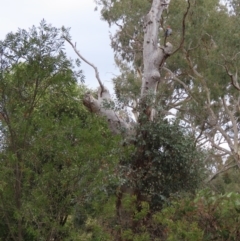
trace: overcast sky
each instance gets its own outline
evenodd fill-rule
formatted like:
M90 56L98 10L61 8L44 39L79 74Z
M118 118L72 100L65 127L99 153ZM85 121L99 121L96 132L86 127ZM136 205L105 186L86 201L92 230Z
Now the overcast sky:
M8 32L14 32L19 28L29 29L33 25L38 25L43 18L55 27L60 27L63 25L66 27L71 27L72 40L77 43L77 47L82 55L96 66L97 66L100 73L100 77L107 86L111 89L111 80L114 74L118 73L114 63L113 52L110 46L109 32L110 30L107 23L101 20L99 11L94 11L95 6L96 6L93 0L15 0L0 0L1 4L1 13L0 17L1 21L0 34L0 39L3 40ZM83 70L86 78L85 82L88 87L95 88L98 86L93 69L82 62L81 67ZM67 50L68 55L73 58L77 57L70 47Z

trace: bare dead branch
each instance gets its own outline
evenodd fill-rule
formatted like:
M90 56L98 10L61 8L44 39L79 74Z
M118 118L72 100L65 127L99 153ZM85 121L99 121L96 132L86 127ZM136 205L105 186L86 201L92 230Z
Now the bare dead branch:
M105 89L105 88L99 76L99 73L97 68L94 64L90 63L87 59L83 57L77 49L76 47L76 43L75 46L67 37L63 36L63 37L72 47L75 52L79 57L82 60L93 68L95 72L95 76L98 81L99 85L100 85L101 91L102 93Z

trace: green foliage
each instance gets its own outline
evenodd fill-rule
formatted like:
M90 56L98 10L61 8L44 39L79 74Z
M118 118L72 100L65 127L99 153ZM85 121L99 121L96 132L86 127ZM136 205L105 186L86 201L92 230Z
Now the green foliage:
M127 64L122 64L121 66L121 70L122 74L119 76L113 79L116 97L119 102L125 105L130 105L132 104L132 100L136 100L139 96L139 91L141 84L141 79L140 77L136 77L136 75Z
M95 241L106 241L111 240L111 239L110 235L105 232L104 231L102 227L97 221L97 220L92 219L88 219L86 222L86 225L87 233L91 235L86 235L88 234L84 233L79 237L80 239L78 240ZM85 239L84 237L85 235Z
M144 232L140 234L133 234L131 230L127 230L125 231L124 231L122 236L124 240L142 241L149 241L151 240L149 234L146 232Z
M139 211L135 211L134 218L134 220L139 221L137 220L142 220L147 217L147 216L149 212L150 207L149 209L149 203L145 201L146 202L141 202L141 210Z
M134 196L130 195L125 195L123 199L122 200L122 204L123 208L127 211L135 211L136 208L134 204L135 204L136 200L136 196L132 195Z
M1 56L0 89L0 125L2 138L0 157L1 161L0 180L1 209L0 240L69 240L77 235L73 218L76 206L81 207L85 205L105 186L103 177L108 177L113 161L111 154L115 142L108 131L105 123L102 119L91 116L82 104L82 97L85 91L84 87L77 86L78 77L83 81L82 71L74 72L72 64L63 51L64 47L61 31L42 21L39 28L33 27L29 31L19 30L16 34L9 33L5 40L0 42Z
M157 211L167 199L171 193L177 193L182 191L186 191L190 192L194 191L199 184L204 170L202 161L203 155L196 147L192 138L183 131L177 122L170 123L166 120L159 119L153 122L147 121L143 121L137 128L137 135L135 140L135 149L129 158L129 162L126 162L127 170L132 170L131 177L129 181L129 185L134 187L147 197L150 199L150 208Z
M201 240L205 241L212 240L239 240L239 216L240 194L232 192L224 195L218 195L207 189L198 192L195 199L188 197L178 200L173 201L170 206L164 208L161 212L157 213L154 217L155 222L159 223L164 226L162 229L165 234L167 240Z
M144 113L139 119L139 123L136 127L136 136L129 140L129 145L125 142L125 148L131 150L120 155L119 177L121 185L117 194L116 206L118 215L116 222L121 233L122 238L128 240L155 240L158 236L164 238L161 227L157 227L153 221L152 216L158 211L162 209L165 204L170 202L170 198L173 194L177 196L183 192L194 193L196 189L200 186L205 170L203 163L204 154L201 150L197 148L192 138L180 125L178 121L165 120L161 118L161 114L153 121L146 120ZM182 231L181 235L189 240L194 240L198 235L200 231L193 225L194 232L188 234L188 224L182 224L180 221L178 229ZM174 240L174 236L168 240Z
M112 40L112 44L111 45L115 53L115 56L127 61L134 61L137 66L141 66L141 58L142 54L141 47L141 43L143 39L143 19L145 15L149 11L151 4L148 0L126 0L118 1L106 0L108 1L96 0L97 3L102 6L101 12L103 19L109 23L109 25L116 24L120 24L121 28L121 31L117 32ZM132 39L138 40L135 42L131 42ZM140 55L136 57L136 51Z
M166 240L171 241L177 240L192 241L196 240L201 241L203 237L203 232L198 226L197 222L194 221L191 217L196 208L187 200L186 201L182 206L178 201L172 203L169 207L164 208L161 212L154 215L154 221L159 224L163 225L162 229L164 234L166 238Z
M222 117L221 126L227 126L229 122L228 114L223 112L222 98L227 98L230 108L239 94L230 86L226 68L234 74L239 64L239 0L228 0L230 8L226 8L216 0L192 0L186 1L176 0L171 2L168 12L164 12L160 22L159 43L163 43L164 30L168 24L173 30L173 35L168 39L176 49L181 42L184 34L184 42L179 51L169 57L166 65L181 81L176 81L169 73L162 70L162 78L157 95L150 101L161 105L157 118L152 122L140 114L139 123L136 127L136 136L117 149L114 144L120 142L119 138L113 139L103 120L95 118L88 113L80 103L86 88L77 86L77 81L85 81L81 70L75 72L73 65L64 52L64 41L61 32L70 38L68 29L57 29L42 21L39 27L8 34L5 40L0 42L0 136L0 158L2 163L0 173L0 240L7 240L113 240L112 236L135 241L146 240L239 240L239 222L240 200L238 182L238 171L234 169L220 175L212 182L212 186L220 195L207 190L201 190L193 201L191 197L179 198L182 192L194 193L205 174L203 162L204 152L197 148L193 136L204 130L210 137L209 111L206 106L218 117ZM120 29L111 39L117 65L121 68L121 76L114 78L115 89L118 100L124 105L132 105L139 101L143 64L142 54L144 17L150 9L151 1L145 0L96 0L102 7L102 17L110 24L117 24ZM178 118L175 122L164 119L170 108L175 108ZM190 6L185 22L182 21L189 2ZM123 194L119 206L116 210L118 194ZM226 136L232 136L231 127L226 127ZM179 125L183 123L190 123L186 130ZM238 120L240 113L234 112ZM120 190L126 186L127 192ZM122 215L116 217L116 211ZM185 100L189 96L191 101Z

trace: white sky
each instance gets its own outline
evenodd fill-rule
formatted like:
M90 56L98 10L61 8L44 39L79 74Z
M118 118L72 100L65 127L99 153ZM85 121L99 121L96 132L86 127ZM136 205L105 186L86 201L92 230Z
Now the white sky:
M1 13L0 17L1 21L0 34L0 39L3 40L8 32L14 32L19 28L29 29L33 25L38 26L40 22L43 18L55 27L60 27L64 25L66 27L72 27L70 32L73 41L77 43L78 49L83 56L97 67L99 71L101 79L108 88L112 89L111 80L114 74L118 73L114 63L113 51L110 46L109 31L108 24L100 19L100 11L94 11L95 6L96 6L93 0L29 0L0 0L1 8ZM96 88L98 85L95 75L94 70L81 61L81 69L83 69L85 77L85 84L91 88ZM77 57L71 48L67 47L66 49L68 54L72 59Z

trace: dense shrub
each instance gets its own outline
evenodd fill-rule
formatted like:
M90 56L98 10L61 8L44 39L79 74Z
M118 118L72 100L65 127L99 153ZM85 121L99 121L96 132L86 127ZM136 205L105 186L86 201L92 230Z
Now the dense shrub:
M163 226L162 231L168 241L173 240L195 241L199 240L207 241L214 240L219 241L228 240L235 241L240 240L239 215L240 209L240 194L232 192L224 195L217 195L209 190L202 190L197 195L195 199L185 198L181 200L175 201L169 206L165 208L154 216L155 222Z

